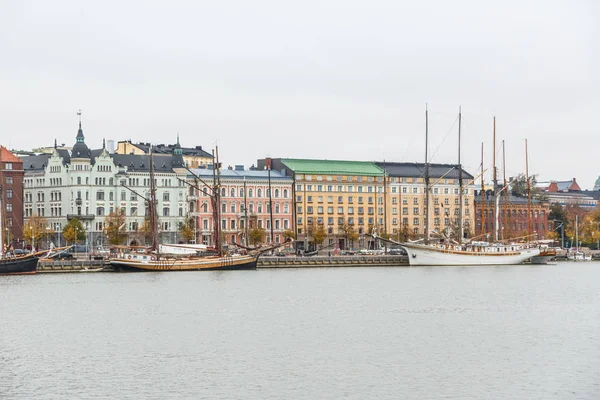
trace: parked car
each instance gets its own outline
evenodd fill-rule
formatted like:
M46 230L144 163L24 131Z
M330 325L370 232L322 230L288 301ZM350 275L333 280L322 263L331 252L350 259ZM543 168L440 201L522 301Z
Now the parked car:
M63 260L72 259L74 258L73 253L70 252L66 250L63 250L56 253L50 255L48 258L56 260Z

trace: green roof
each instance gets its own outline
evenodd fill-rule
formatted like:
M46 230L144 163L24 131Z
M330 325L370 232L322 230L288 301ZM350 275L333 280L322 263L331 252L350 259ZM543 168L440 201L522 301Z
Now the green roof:
M313 174L348 175L379 176L383 176L383 170L373 162L355 161L331 160L292 159L283 159L282 157L281 162L296 173Z

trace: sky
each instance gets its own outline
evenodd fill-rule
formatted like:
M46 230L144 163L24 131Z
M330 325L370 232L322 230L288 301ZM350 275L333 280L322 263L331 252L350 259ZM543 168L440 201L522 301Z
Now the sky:
M540 181L577 179L582 189L591 189L600 174L598 113L600 109L600 2L592 0L499 1L304 0L300 1L260 0L78 1L3 0L0 4L0 145L23 150L60 143L73 146L77 130L77 111L81 109L86 144L100 149L103 139L173 144L179 134L182 147L200 146L209 151L217 146L224 165L254 165L259 158L278 157L403 162L423 162L425 149L425 107L429 110L429 162L456 163L458 151L458 111L461 106L462 165L470 174L479 174L483 142L485 178L489 181L494 151L502 175L502 140L505 144L507 177L526 172L525 139L528 144L530 174L537 174ZM493 120L496 115L497 143L493 147Z

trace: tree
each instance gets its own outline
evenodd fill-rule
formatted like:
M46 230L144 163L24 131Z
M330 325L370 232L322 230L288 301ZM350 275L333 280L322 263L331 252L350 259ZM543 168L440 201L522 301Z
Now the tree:
M251 244L256 246L257 245L263 243L266 237L266 231L262 228L261 228L255 227L257 228L252 228L249 232L249 240Z
M38 215L34 215L29 218L23 230L23 238L28 242L32 244L32 247L37 248L40 240L48 233L46 229L48 222L44 217Z
M314 240L316 245L322 245L324 241L327 236L327 233L323 225L324 224L319 224L315 227L313 227L312 232L312 236Z
M283 233L284 240L285 239L294 239L295 237L295 235L293 231L291 230L285 230Z
M525 173L519 174L510 181L509 186L513 195L519 197L527 197L527 178ZM536 186L537 182L537 175L532 175L529 177L530 193L532 198L537 195L537 190Z
M150 219L148 215L146 215L142 223L142 224L138 229L138 230L143 236L145 246L151 243L152 243L152 228L150 223Z
M349 224L346 220L342 220L340 225L338 225L338 229L341 235L343 235L346 239L347 244L349 248L354 247L354 241L358 239L358 234L355 230L353 225ZM370 227L370 233L372 232L372 227Z
M74 244L77 241L83 241L86 237L86 233L80 221L76 218L72 218L64 227L62 233L65 240L68 243Z
M407 224L402 224L402 226L398 231L397 235L397 240L400 242L405 242L409 240L410 236L410 232Z
M194 221L193 217L189 217L186 221L186 222L181 224L180 227L180 233L183 239L186 243L190 243L194 238L195 240L195 232L193 228L194 226Z
M125 231L125 216L121 212L121 208L116 208L113 212L109 213L105 218L104 223L105 226L104 230L107 237L109 245L121 245L126 239L127 235Z

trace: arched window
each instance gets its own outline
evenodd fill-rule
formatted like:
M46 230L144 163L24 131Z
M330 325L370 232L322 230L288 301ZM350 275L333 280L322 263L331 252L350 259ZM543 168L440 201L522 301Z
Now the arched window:
M191 212L195 212L195 202L190 202L189 205L189 211Z
M280 213L280 204L276 204L275 207L275 211L276 213Z
M279 198L279 189L275 189L274 193L275 197L275 198Z
M209 212L208 211L208 204L206 203L205 202L202 206L202 211L205 213Z
M221 195L222 197L226 197L226 190L227 189L223 188L221 190Z
M245 189L241 188L239 190L239 197L244 197L244 190Z
M230 194L231 192L231 197L235 197L235 188L231 188Z
M262 189L260 188L258 189L257 190L257 197L260 197L258 198L262 197Z
M248 190L248 197L253 197L253 189L251 188L249 189Z
M289 190L285 189L283 191L283 198L287 198L288 196L288 191Z

